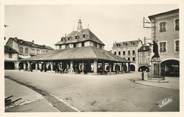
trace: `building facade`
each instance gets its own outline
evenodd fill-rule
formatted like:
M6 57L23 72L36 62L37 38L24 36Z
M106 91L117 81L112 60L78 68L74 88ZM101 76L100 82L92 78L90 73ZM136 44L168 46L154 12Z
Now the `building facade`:
M14 38L9 38L9 39L6 44L6 46L8 46L12 48L18 52L19 54L19 58L24 58L37 55L42 54L46 54L48 52L54 50L51 47L44 45L35 44L33 40L32 42L21 40L23 39L19 39L16 37Z
M18 52L12 48L8 46L4 46L4 69L17 69L18 67Z
M161 72L162 76L163 74L167 76L179 76L179 9L174 9L176 10L173 10L157 14L149 16L150 22L151 20L152 30L152 39L156 41L158 45L158 47L161 63L160 62L161 68Z
M131 71L137 71L138 69L138 50L142 44L141 45L141 40L137 39L139 40L125 41L116 43L118 42L116 42L113 44L112 51L113 54L121 57L131 62L131 63L130 67Z

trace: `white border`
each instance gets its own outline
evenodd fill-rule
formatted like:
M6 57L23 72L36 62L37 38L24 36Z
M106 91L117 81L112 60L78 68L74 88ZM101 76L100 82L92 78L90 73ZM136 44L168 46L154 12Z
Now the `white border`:
M125 1L121 0L106 0L108 1L102 0L29 0L4 0L0 1L0 16L1 20L0 21L1 32L0 38L3 39L3 37L2 33L4 33L3 29L4 19L4 8L3 8L5 4L12 5L17 5L15 4L23 5L28 4L37 5L41 4L42 6L43 4L56 5L61 4L59 5L71 3L72 4L110 4L108 5L117 4L115 5L124 4L174 4L179 4L180 12L180 31L179 36L180 34L181 45L183 45L184 43L183 39L184 35L184 29L183 31L184 23L184 16L183 18L184 12L184 4L183 0L133 0L129 0ZM139 117L153 117L164 117L162 116L169 117L180 117L184 116L184 95L183 97L184 90L183 85L184 87L184 79L181 77L184 75L182 71L184 70L184 61L180 60L181 64L180 71L181 75L180 82L180 112L138 112L140 113L134 112L122 112L124 113L115 112L101 113L103 112L97 113L99 112L94 113L88 112L89 113L82 112L84 113L50 113L52 112L44 113L4 113L4 101L0 101L0 108L1 114L0 112L0 117L48 117L52 116L57 117L63 117L61 116L68 117L102 117L100 116L109 117L123 117L121 116L128 117L134 117L132 116ZM3 68L4 64L4 51L0 51L1 63L0 69L1 68L0 72L2 79L1 77L0 86L1 90L0 91L1 97L0 99L3 100L4 94L4 72ZM181 49L180 54L183 55L182 51L184 48L184 46L180 46ZM4 50L3 46L1 46L3 48L0 50ZM3 41L0 42L3 45Z

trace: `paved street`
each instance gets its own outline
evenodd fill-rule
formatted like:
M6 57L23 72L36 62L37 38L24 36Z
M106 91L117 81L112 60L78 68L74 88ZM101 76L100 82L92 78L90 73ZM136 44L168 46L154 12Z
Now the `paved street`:
M175 89L164 88L160 88L151 86L147 86L135 83L130 81L130 79L138 79L140 75L137 73L131 73L116 75L86 75L64 74L47 73L35 72L13 71L5 71L5 74L8 78L27 86L31 88L39 93L50 103L56 108L60 111L64 110L67 111L67 109L60 109L63 108L69 108L80 111L101 111L105 112L108 111L117 112L151 111L179 111L179 90ZM171 101L160 106L162 101L168 97ZM11 93L21 93L22 90L18 91L19 90L15 90ZM8 94L10 90L9 91L7 87L5 93ZM5 86L8 87L8 81ZM57 106L55 102L58 102ZM15 85L11 87L16 87ZM16 108L13 110L16 111Z

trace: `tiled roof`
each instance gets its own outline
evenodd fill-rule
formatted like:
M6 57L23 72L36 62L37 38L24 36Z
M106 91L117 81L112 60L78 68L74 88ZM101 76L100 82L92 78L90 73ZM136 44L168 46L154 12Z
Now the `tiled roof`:
M52 50L54 49L49 46L36 44L34 42L26 41L25 41L21 39L19 39L15 37L16 38L8 38L14 40L16 42L20 45L22 45L32 47L43 49L47 49Z
M4 46L4 52L7 53L19 53L17 51L12 48L8 46Z
M83 42L89 40L90 40L97 43L104 45L105 45L91 30L87 28L88 29L83 29L79 32L80 31L73 31L67 35L65 36L67 37L62 37L60 41L55 44L55 45L59 45L71 43ZM83 34L85 34L85 38L83 38ZM75 40L75 36L78 36L77 40L76 38Z
M105 60L121 62L129 62L126 59L119 57L115 55L110 52L103 49L101 49L94 47L78 47L76 48L72 48L60 50L55 50L49 53L48 54L35 56L28 59L22 59L25 60L73 60L90 59L96 59Z
M150 19L151 19L158 16L169 14L175 13L179 13L179 9L176 9L172 10L160 13L148 16L149 18Z

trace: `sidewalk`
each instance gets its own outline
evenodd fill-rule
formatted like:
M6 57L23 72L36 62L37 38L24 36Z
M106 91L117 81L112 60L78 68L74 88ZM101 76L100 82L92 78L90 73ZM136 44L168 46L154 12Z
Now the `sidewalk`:
M165 80L161 80L161 81L157 79L149 80L144 80L144 81L140 79L136 79L135 82L135 83L144 85L149 86L159 87L162 88L166 88L179 90L179 78L177 77L166 77Z
M11 95L13 95L12 100L17 100L15 99L22 98L20 99L22 100L18 101L10 106L5 108L5 112L58 112L58 110L54 108L51 104L39 94L32 90L26 87L8 79L5 79L5 97L7 97Z

